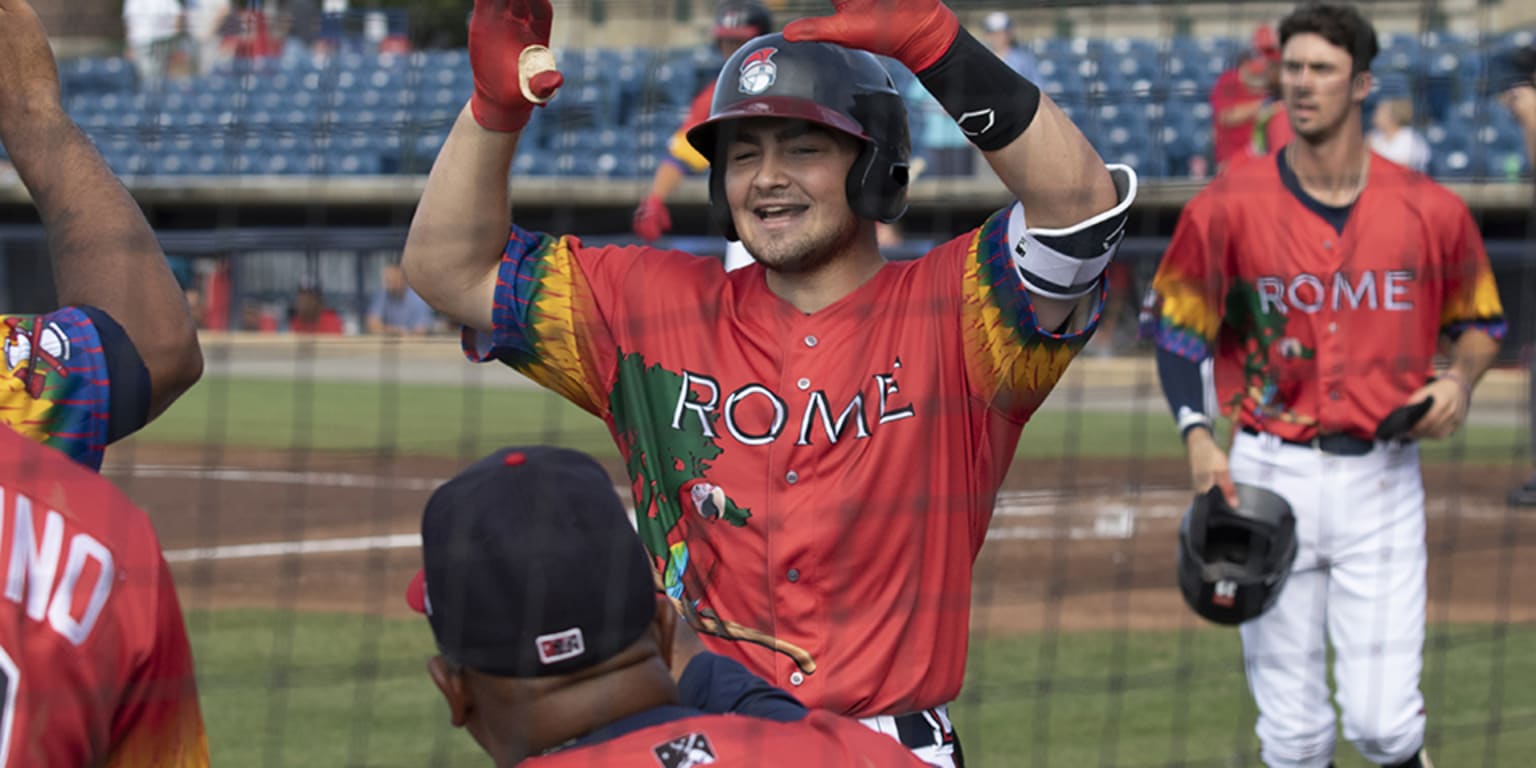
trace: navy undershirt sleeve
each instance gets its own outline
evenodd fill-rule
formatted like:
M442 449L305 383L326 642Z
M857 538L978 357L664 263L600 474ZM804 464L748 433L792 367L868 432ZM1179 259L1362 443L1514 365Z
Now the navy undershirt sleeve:
M136 348L124 329L106 311L90 306L78 306L79 310L87 316L95 326L108 372L109 387L108 442L115 442L137 431L148 422L151 390L150 376Z
M686 668L678 686L681 705L713 714L731 713L762 718L780 722L794 722L804 718L808 709L789 693L772 685L753 674L738 662L716 654L705 652L695 657Z
M1162 388L1175 419L1180 422L1181 437L1193 424L1187 423L1189 416L1209 416L1205 411L1205 384L1200 362L1192 361L1160 347L1155 351L1157 368Z

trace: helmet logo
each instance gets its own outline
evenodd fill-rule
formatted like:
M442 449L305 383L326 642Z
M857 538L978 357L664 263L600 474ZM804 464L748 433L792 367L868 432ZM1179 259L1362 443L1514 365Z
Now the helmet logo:
M1229 580L1220 580L1215 584L1212 599L1212 604L1225 608L1229 608L1234 606L1237 589L1237 585L1233 582Z
M778 68L771 58L778 50L774 47L764 47L748 55L743 61L740 67L739 89L743 93L750 95L761 94L774 84Z

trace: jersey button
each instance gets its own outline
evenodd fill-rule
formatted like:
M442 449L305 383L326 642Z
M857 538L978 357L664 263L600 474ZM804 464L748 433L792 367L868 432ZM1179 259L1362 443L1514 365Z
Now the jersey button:
M1328 326L1329 333L1333 333L1337 332L1337 322L1330 322Z
M810 380L807 378L800 378L797 382L797 387L801 390L807 390L810 385Z
M792 485L798 482L798 473L792 470L786 473L785 479L787 483Z
M788 581L792 583L798 582L800 575L798 569L792 568L788 570L786 576Z
M1336 401L1341 399L1342 395L1337 389L1333 389L1329 391L1329 398Z
M804 338L804 342L806 346L810 348L814 348L819 343L817 337L813 335L809 335Z
M789 679L791 684L798 687L804 682L804 676L800 671L796 671L791 674Z

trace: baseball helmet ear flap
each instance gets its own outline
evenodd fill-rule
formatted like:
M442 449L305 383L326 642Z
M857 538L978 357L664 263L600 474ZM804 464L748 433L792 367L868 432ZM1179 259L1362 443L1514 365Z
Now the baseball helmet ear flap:
M1219 487L1196 496L1180 524L1178 557L1178 581L1184 601L1199 615L1217 624L1236 625L1260 616L1274 604L1285 584L1297 554L1295 519L1288 503L1274 491L1238 483L1239 506L1232 509Z

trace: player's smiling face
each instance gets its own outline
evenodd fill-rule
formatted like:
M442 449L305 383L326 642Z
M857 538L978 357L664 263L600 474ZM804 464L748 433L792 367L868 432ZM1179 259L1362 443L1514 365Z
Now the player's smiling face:
M1368 72L1353 73L1350 53L1316 33L1300 33L1291 37L1284 45L1281 67L1281 89L1291 126L1299 138L1314 142L1333 136L1345 125L1353 110L1359 107L1370 90L1371 80Z
M857 238L860 223L847 202L846 177L861 148L855 138L803 122L778 118L756 118L739 121L726 151L725 192L739 237L752 256L766 267L782 272L809 272L825 264Z

